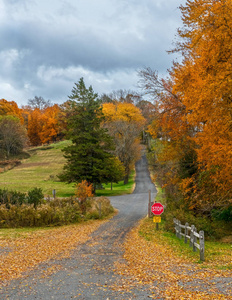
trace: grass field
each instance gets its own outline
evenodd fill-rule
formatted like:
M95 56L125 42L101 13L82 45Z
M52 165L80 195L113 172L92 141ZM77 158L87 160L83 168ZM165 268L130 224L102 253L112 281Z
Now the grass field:
M75 191L75 184L68 184L59 181L57 177L62 171L65 161L62 150L66 146L71 142L68 141L64 141L46 146L37 147L29 150L31 156L27 159L22 160L22 164L9 171L0 174L0 189L5 188L9 190L16 190L22 192L27 192L34 187L41 188L45 196L49 196L52 197L52 192L55 188L57 197L69 197L74 195ZM113 190L111 191L110 184L104 186L105 189L101 190L97 190L96 195L98 196L102 195L109 196L127 194L133 190L134 180L134 173L132 173L130 177L129 183L125 186L122 181L117 184L113 184Z
M115 183L112 184L112 191L111 188L111 184L103 184L104 189L100 190L97 190L96 193L97 196L114 196L126 194L129 194L133 192L134 186L135 171L132 171L130 176L129 178L129 182L126 184L122 181Z
M57 196L67 197L74 194L74 184L66 184L58 181L57 175L62 172L63 166L65 162L65 158L63 157L62 148L68 145L69 141L63 141L56 144L52 144L48 147L39 147L29 150L30 158L23 160L21 165L18 166L13 169L6 172L0 174L0 188L5 188L11 190L15 190L25 192L35 187L42 188L43 192L46 196L52 196L52 190L55 189L57 193Z

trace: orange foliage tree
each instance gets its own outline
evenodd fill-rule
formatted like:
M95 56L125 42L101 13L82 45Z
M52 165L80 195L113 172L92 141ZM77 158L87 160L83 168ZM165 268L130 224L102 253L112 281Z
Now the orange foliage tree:
M182 178L187 176L187 165L194 165L194 155L193 146L189 138L193 135L194 131L192 127L188 123L186 119L186 109L179 94L173 91L173 80L171 72L169 78L159 78L157 72L153 71L149 68L145 69L140 71L140 87L144 89L154 100L155 110L153 120L148 126L147 132L157 141L153 144L152 149L155 153L152 158L152 163L157 166L160 166L159 171L160 184L167 187L166 188L169 192L173 194L181 181Z
M39 108L35 108L28 117L28 135L31 145L36 146L40 145L42 142L40 135L42 130L42 114Z
M25 123L22 115L22 110L20 109L19 108L16 102L12 101L8 101L4 99L0 99L0 115L4 116L9 115L15 116L19 119L21 124Z
M93 186L92 184L87 182L86 180L82 180L81 182L77 184L76 189L75 195L77 196L80 204L80 206L82 213L85 213L86 211L86 205L87 199L94 196L93 193Z
M44 111L42 115L42 130L40 134L40 138L42 142L42 143L46 143L50 141L56 141L58 137L61 130L60 126L59 125L59 118L60 109L58 105L56 104L50 107L47 107Z
M25 107L23 110L23 114L26 119L28 130L28 135L31 144L35 146L52 141L53 142L60 139L61 128L59 120L60 109L58 105L54 104L53 106L49 106L42 110L38 108L32 109L29 107Z
M143 88L153 94L158 101L158 114L148 129L153 136L160 138L160 142L166 145L166 151L160 151L161 156L164 161L168 161L169 157L178 167L177 171L179 178L179 182L190 208L200 211L209 211L216 207L226 207L231 205L232 191L232 174L231 170L232 160L232 76L231 68L232 64L232 0L187 0L186 6L180 6L184 27L178 30L180 40L173 52L180 52L183 58L181 63L174 63L170 73L170 80L159 80L157 74L148 69L143 71L142 77L143 81ZM191 159L194 166L190 172L190 165ZM181 168L186 170L186 174L181 173ZM170 168L170 175L173 179L173 175ZM172 157L176 152L175 159ZM189 161L187 155L191 156Z
M232 64L232 2L229 0L221 0L217 1L211 0L188 0L186 6L181 6L182 16L185 27L179 30L179 35L183 41L177 47L176 51L181 51L184 57L182 63L174 65L172 70L175 80L174 91L180 95L183 104L185 105L187 114L187 122L196 128L196 133L192 138L196 145L197 157L199 168L199 175L191 179L188 185L186 181L184 186L189 188L191 186L194 197L191 199L195 201L195 206L203 205L205 209L209 210L215 206L224 206L229 205L232 194L232 173L231 171L232 159L232 74L231 70Z

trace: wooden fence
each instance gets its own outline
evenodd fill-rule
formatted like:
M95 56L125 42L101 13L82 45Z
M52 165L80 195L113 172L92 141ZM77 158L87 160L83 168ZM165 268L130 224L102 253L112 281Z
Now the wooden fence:
M181 222L178 220L174 218L173 220L175 225L176 235L177 237L181 239L183 235L185 243L187 243L188 242L187 240L189 239L189 246L194 249L192 250L195 252L197 248L200 250L200 260L203 261L204 261L205 246L204 237L204 231L200 231L198 234L196 228L193 224L191 228L187 222L185 225L181 225ZM199 244L197 243L197 239L199 239Z

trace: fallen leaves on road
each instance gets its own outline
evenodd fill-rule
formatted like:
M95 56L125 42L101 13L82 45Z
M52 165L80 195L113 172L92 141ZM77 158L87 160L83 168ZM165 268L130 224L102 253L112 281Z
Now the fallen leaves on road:
M4 249L0 253L0 281L10 280L21 276L23 272L30 270L40 263L51 259L68 257L71 250L75 248L79 244L86 242L89 238L91 233L97 229L104 221L96 220L74 225L65 226L49 229L42 229L25 235L18 238L0 238L0 249ZM52 273L53 269L49 268L48 273Z
M155 240L149 241L139 235L139 226L130 232L125 243L125 252L124 257L127 263L116 263L116 271L124 277L121 289L129 289L133 286L146 285L150 286L151 292L150 298L175 299L232 299L232 270L202 269L197 265L186 260L178 256L174 253L172 248L159 239Z

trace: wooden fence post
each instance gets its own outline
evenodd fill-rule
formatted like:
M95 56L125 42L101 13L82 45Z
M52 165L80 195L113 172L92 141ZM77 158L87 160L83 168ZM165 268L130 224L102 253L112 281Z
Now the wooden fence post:
M195 243L197 242L197 238L194 233L195 233L196 229L194 225L193 226L193 251L196 252L196 247Z
M187 240L188 230L187 226L188 228L189 225L186 221L185 226L185 233L184 240L187 245Z
M175 228L176 238L177 236L177 230L176 221L178 221L174 218L173 220Z
M182 238L181 233L181 221L178 221L178 234L180 240Z
M190 241L189 246L192 247L193 245L193 233L194 225L191 225L190 237Z
M204 261L205 246L204 243L204 231L200 231L198 235L195 225L191 225L191 227L189 227L189 225L186 221L185 225L181 225L181 222L177 219L174 218L173 221L175 225L176 237L180 238L181 239L183 235L185 243L187 243L187 239L189 239L189 245L193 250L195 252L197 251L197 247L200 251L200 260L203 261ZM181 232L182 228L184 229L184 233ZM199 243L197 243L197 239L199 239ZM190 234L188 234L189 230L190 230Z
M151 215L151 192L149 189L149 196L148 209L148 216L150 219Z
M205 250L204 241L204 231L200 231L199 234L200 238L199 236L200 248L200 260L203 261L204 261L204 254Z

